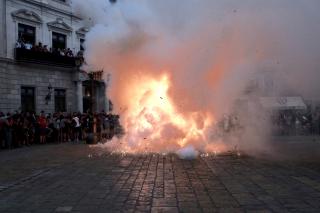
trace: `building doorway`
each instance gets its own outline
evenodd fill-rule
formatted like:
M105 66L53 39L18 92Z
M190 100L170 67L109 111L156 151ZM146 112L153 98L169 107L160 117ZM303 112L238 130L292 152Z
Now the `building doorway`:
M105 92L105 86L104 82L93 80L85 80L87 81L83 81L82 86L83 84L83 112L99 112L105 109L105 99L106 101Z
M35 88L33 87L21 87L21 110L25 112L35 112L36 108L35 107Z

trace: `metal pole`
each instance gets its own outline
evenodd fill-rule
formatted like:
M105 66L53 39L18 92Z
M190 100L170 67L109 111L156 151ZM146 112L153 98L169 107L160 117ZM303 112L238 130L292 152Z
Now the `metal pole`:
M91 84L91 112L93 115L94 111L94 93L93 95L94 91L94 84L93 73L90 74Z
M93 73L90 73L89 75L91 82L91 108L92 124L92 130L91 135L92 133L92 139L91 143L94 144L97 142L96 137L96 120L94 116L94 95L93 97L94 89L94 77Z

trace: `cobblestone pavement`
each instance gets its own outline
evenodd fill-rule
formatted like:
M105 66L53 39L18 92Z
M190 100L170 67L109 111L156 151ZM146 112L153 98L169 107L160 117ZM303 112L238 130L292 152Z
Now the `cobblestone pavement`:
M320 163L280 161L276 161L231 155L223 155L203 157L193 160L182 160L174 155L155 155L135 156L110 154L98 148L92 149L85 145L63 144L61 145L48 145L0 152L0 213L21 212L25 213L34 212L150 212L275 212L320 212Z

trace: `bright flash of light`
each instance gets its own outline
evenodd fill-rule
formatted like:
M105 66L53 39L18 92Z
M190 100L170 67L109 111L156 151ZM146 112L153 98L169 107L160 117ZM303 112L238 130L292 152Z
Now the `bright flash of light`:
M189 112L184 112L182 108L178 110L175 104L168 94L171 85L170 78L167 74L163 74L160 78L148 77L139 78L138 82L134 83L132 88L126 92L127 102L126 111L121 116L121 123L124 127L125 131L125 136L119 139L114 139L106 145L117 152L136 153L166 153L175 152L182 148L192 145L195 149L202 151L206 150L208 143L207 131L215 121L213 115L208 112L199 111Z

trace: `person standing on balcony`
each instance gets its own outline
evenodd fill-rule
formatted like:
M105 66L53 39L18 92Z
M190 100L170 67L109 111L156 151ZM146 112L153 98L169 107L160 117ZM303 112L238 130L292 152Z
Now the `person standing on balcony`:
M21 48L25 48L25 44L23 38L19 38L17 42L16 43L16 48L21 49Z
M30 42L26 42L25 45L25 49L30 50L34 47L33 46Z

